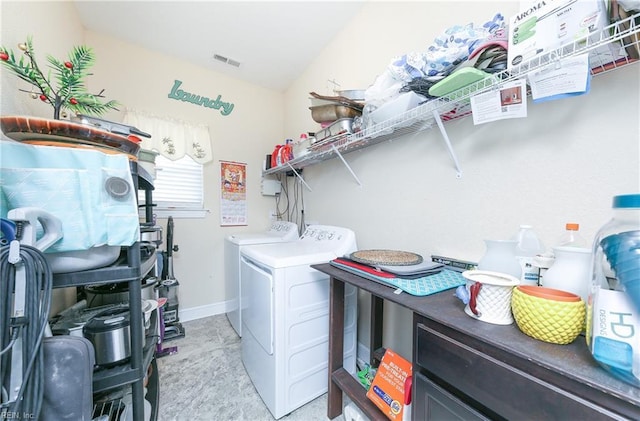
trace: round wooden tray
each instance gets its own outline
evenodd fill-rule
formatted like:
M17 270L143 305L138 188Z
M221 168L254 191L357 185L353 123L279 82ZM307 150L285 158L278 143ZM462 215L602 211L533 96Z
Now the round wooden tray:
M350 258L354 261L360 263L371 265L407 266L422 263L423 257L417 254L411 252L392 250L361 250L351 253Z
M141 146L123 136L90 126L63 120L56 120L22 116L0 116L0 127L6 136L16 141L38 145L70 147L91 147L99 149L104 152L128 154L135 159Z

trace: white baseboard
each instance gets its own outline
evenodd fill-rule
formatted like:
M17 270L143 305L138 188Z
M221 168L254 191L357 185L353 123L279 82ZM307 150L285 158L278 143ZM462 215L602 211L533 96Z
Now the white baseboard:
M227 311L228 304L225 300L224 302L220 302L201 306L184 309L179 310L179 317L181 322L185 322L226 313Z

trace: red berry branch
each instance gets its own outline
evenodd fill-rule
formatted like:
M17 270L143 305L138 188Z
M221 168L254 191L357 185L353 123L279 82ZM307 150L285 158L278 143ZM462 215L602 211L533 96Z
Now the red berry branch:
M77 113L101 115L109 109L116 109L118 103L112 100L102 103L99 98L105 98L102 94L103 90L97 94L91 94L87 92L83 81L85 77L90 76L88 68L94 64L95 58L91 49L83 46L74 47L67 61L62 62L51 56L47 56L47 61L54 74L54 78L60 85L55 89L40 69L34 57L34 52L31 37L27 37L27 43L17 45L24 55L17 60L13 51L0 46L0 63L12 71L19 78L38 89L40 96L32 91L18 90L31 93L33 98L37 98L52 105L54 109L54 118L59 119L61 109L69 109Z

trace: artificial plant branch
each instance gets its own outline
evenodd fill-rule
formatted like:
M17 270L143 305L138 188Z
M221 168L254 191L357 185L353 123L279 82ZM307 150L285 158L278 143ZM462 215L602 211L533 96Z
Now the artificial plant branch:
M46 77L36 62L31 36L29 36L24 44L19 44L19 48L25 54L17 61L13 51L0 46L0 62L14 73L19 78L37 88L42 93L38 96L42 101L50 103L54 108L54 118L59 120L61 109L69 109L77 113L90 114L102 114L111 109L117 110L118 103L112 100L104 103L97 99L103 97L104 88L97 95L86 92L84 79L92 74L88 70L95 62L94 54L90 48L83 46L76 46L69 55L68 60L63 62L49 55L47 59L50 69ZM52 85L51 80L52 70L57 84L57 89ZM25 55L28 60L24 61Z

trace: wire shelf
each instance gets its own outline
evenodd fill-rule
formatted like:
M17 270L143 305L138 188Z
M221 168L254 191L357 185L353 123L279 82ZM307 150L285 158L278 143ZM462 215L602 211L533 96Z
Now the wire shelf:
M118 421L125 408L125 404L121 397L101 402L95 403L93 409L92 419L98 421Z
M300 169L351 152L408 134L415 133L432 128L437 121L437 115L443 123L471 115L470 97L489 91L505 83L520 79L537 70L552 65L556 65L562 59L582 54L588 53L592 63L606 63L592 66L591 75L599 75L638 62L640 51L640 26L636 21L640 21L640 13L631 16L615 22L601 30L567 44L506 70L491 75L491 76L452 92L443 97L427 101L415 108L380 123L368 126L363 130L355 133L336 136L316 147L312 146L307 154L287 162L287 164L265 170L262 174L267 175L289 171L293 168ZM626 57L607 63L606 54L601 47L608 46L618 48L627 52Z

